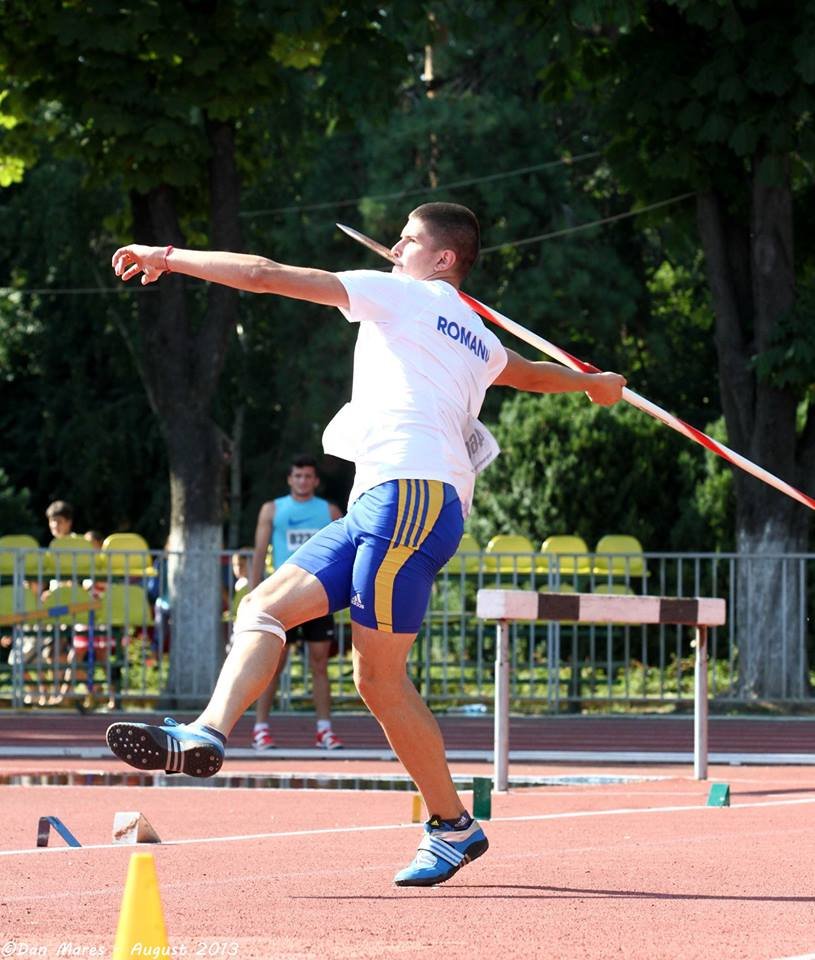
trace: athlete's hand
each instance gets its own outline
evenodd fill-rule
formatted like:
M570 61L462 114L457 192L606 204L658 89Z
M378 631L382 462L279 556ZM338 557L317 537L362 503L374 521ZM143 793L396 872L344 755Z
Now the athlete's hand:
M168 269L166 262L166 256L168 248L133 244L119 248L112 257L112 266L116 275L126 282L142 272L141 281L142 285L154 282Z
M622 391L627 382L624 376L610 372L591 374L591 384L585 392L592 402L602 405L609 406L619 401L622 397Z

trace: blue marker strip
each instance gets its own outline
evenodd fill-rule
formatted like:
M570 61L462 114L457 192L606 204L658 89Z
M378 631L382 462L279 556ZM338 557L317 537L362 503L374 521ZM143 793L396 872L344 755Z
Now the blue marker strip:
M54 816L44 816L39 818L37 834L37 847L47 847L51 828L57 832L69 847L81 847L81 844L60 819Z

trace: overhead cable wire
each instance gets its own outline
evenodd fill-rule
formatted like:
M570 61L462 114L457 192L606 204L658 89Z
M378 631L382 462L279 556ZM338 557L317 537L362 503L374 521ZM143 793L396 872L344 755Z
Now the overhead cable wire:
M601 152L596 151L572 157L568 157L498 173L457 181L432 187L420 187L380 194L368 194L354 198L293 205L269 209L241 212L239 216L247 218L293 212L305 212L354 206L366 200L379 200L400 199L405 197L435 193L447 190L453 190L480 183L490 182L565 165L569 165L602 156Z
M557 238L606 224L637 216L655 209L680 202L694 196L695 192L689 192L636 209L586 223L531 237L497 244L481 249L480 256L508 248L522 246ZM139 284L104 288L24 288L0 287L0 295L24 294L35 295L68 295L99 294L104 295L128 293L154 292L156 288L152 286L143 286Z
M115 294L139 292L152 293L156 291L152 288L140 285L136 287L122 285L121 287L69 288L30 288L0 287L0 295L10 295L21 293L32 295L60 295Z
M650 205L587 223L535 236L514 241L509 241L484 248L480 252L480 256L511 247L517 247L560 237L609 223L637 216L652 210L682 201L696 195L694 192L688 192Z

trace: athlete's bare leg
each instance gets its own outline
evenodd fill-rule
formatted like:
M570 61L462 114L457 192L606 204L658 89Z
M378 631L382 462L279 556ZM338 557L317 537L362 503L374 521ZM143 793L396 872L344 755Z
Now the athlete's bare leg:
M268 723L270 712L277 690L280 677L285 667L288 657L289 647L287 643L282 649L274 675L271 681L266 688L258 698L256 705L256 715L255 720L256 724Z
M383 632L352 623L354 677L359 693L382 727L392 748L420 790L429 814L436 814L446 820L456 820L464 810L453 783L447 763L442 736L437 722L407 676L406 659L416 635Z
M223 666L212 697L197 722L208 725L228 736L236 723L250 705L257 700L269 684L277 667L283 646L282 640L269 632L239 632ZM305 621L328 613L328 600L324 588L317 578L292 564L284 564L243 599L240 608L242 612L264 612L276 618L286 631Z
M312 685L312 694L317 720L330 720L331 712L331 702L330 685L328 675L328 665L331 641L318 641L307 643Z

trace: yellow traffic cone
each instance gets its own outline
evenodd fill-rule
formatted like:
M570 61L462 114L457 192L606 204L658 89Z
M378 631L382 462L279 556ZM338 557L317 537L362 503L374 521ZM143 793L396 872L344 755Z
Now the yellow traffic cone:
M133 853L130 859L112 958L116 960L131 960L137 953L142 956L168 956L169 951L153 855L149 853ZM140 949L133 951L138 944ZM163 949L165 953L157 952Z

